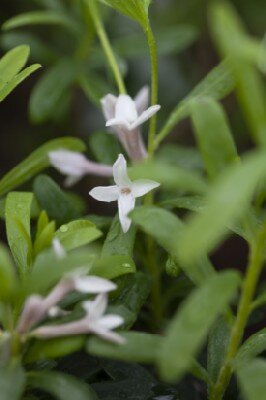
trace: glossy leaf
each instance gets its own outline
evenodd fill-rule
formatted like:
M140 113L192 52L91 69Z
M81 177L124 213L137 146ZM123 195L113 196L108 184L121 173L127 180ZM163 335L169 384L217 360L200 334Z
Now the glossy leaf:
M181 168L175 167L169 164L157 162L146 162L130 168L129 172L130 176L133 180L138 179L150 179L158 182L165 188L174 189L198 194L206 191L207 186L204 180L198 173L189 171Z
M0 386L1 400L20 400L25 388L25 373L20 365L13 361L13 362L6 366L0 368Z
M5 209L5 213L7 237L12 254L21 274L25 274L31 266L32 260L32 248L30 226L30 215L31 205L33 198L33 193L12 192L7 195Z
M70 150L75 151L84 151L85 146L81 140L77 139L68 137L64 137L66 138L55 139L48 142L43 145L36 150L28 157L7 173L0 181L0 195L2 196L9 191L21 185L29 180L44 169L48 167L50 163L48 159L47 154L51 151L62 149Z
M27 363L31 363L39 361L61 358L73 353L82 349L86 341L86 337L77 335L78 336L62 337L53 339L43 340L35 340L33 344L30 347L25 356L24 361Z
M59 239L63 247L67 250L71 250L85 245L99 238L103 234L95 226L95 225L88 220L77 220L61 226L57 232L55 233L55 237Z
M264 178L266 174L266 161L265 152L255 151L244 158L242 164L228 168L218 181L211 187L205 202L206 206L202 212L190 218L187 225L183 231L182 237L180 237L177 245L179 254L183 261L191 262L201 256L214 249L217 244L221 242L228 230L228 226L234 224L246 211L255 189L260 179Z
M128 330L134 324L138 317L140 311L143 306L147 300L150 293L151 285L151 280L149 276L141 272L137 272L136 274L127 275L121 278L120 279L120 287L118 291L118 294L115 299L110 305L108 309L112 314L117 314L122 316L124 320L123 329Z
M171 131L180 121L189 116L190 110L189 106L191 100L196 99L203 97L210 97L217 100L221 99L227 96L234 88L235 84L233 76L229 66L228 62L223 62L211 70L208 74L178 105L173 111L167 121L162 130L158 135L156 141L157 146Z
M153 206L143 206L135 209L131 214L132 220L148 234L154 237L157 242L169 253L173 256L177 263L194 283L199 284L203 283L213 272L212 267L206 258L199 259L193 263L186 263L180 262L176 249L176 244L177 240L176 237L182 236L183 229L184 229L182 221L172 213L163 209Z
M243 343L238 352L236 358L234 362L234 365L239 366L247 364L254 358L266 350L266 329L263 329L252 335Z
M0 299L5 301L6 300L10 300L16 289L18 283L17 281L17 277L15 272L15 268L13 264L12 260L8 251L1 243L0 246Z
M90 137L89 141L90 147L97 161L101 163L109 165L113 165L117 159L117 154L119 154L119 145L115 135L105 132L94 132Z
M5 85L19 73L26 63L28 59L30 51L29 47L25 45L21 45L11 50L3 56L0 60L0 90L2 90Z
M128 256L124 255L114 255L110 256L104 257L96 259L90 271L90 274L100 276L107 279L114 279L120 276L135 273L136 271L136 267L134 262L132 258Z
M29 386L40 389L45 392L49 393L59 400L98 400L98 397L94 391L90 386L83 382L72 376L53 371L29 372L27 382Z
M120 335L126 339L126 344L120 345L105 341L101 339L96 337L92 337L88 339L87 346L87 350L90 354L101 357L110 358L114 360L118 360L130 362L146 363L151 364L155 362L157 356L159 351L163 340L162 336L143 333L135 332L119 332Z
M136 231L135 227L131 227L129 231L125 234L122 230L119 219L117 215L114 219L102 248L102 257L105 257L113 255L125 255L132 256L135 241Z
M33 12L28 12L21 14L15 16L6 21L2 26L3 30L8 30L22 27L30 25L44 25L42 24L62 26L72 29L75 28L74 22L65 15L61 13L53 11L31 11Z
M54 118L58 112L58 110L70 89L77 75L77 64L71 60L61 60L60 62L48 70L42 77L35 86L32 93L30 101L30 114L31 118L34 123L41 123L47 120Z
M145 28L147 26L148 22L148 9L150 2L150 0L149 1L145 0L129 0L126 2L123 0L100 0L105 4L111 6L111 7L132 19L136 21Z
M266 146L266 137L265 133L266 127L266 115L265 111L266 105L266 93L263 80L257 70L257 66L246 60L241 49L246 47L246 43L245 39L247 35L237 14L233 7L228 3L214 3L210 9L211 11L210 17L214 38L223 56L229 56L229 60L231 69L236 82L236 86L239 100L244 112L243 114L249 126L255 141L262 146Z
M255 359L246 364L245 367L240 368L237 372L238 372L238 377L240 385L240 388L244 395L246 400L266 400L266 382L265 378L266 372L266 361L262 359Z
M189 368L194 357L206 339L207 333L217 317L222 313L234 295L240 282L239 274L233 271L218 274L207 280L200 288L196 289L192 293L183 303L167 329L163 345L158 358L158 364L161 376L164 380L172 382L177 381Z
M230 327L223 316L216 321L211 330L209 334L208 345L208 352L207 367L210 378L212 382L216 382L222 365L225 357L229 342L230 338Z
M35 180L33 186L34 193L42 209L46 211L50 219L56 220L59 224L63 224L69 221L80 217L79 210L74 202L72 202L68 195L49 177L45 175L39 175Z
M0 102L4 100L16 87L34 72L40 68L40 64L35 64L23 70L23 71L18 74L13 78L4 86L2 88L0 91Z
M210 178L214 178L229 165L235 163L238 159L236 147L224 112L221 106L217 102L210 98L201 98L203 99L193 101L191 104L191 115L198 144L206 170Z

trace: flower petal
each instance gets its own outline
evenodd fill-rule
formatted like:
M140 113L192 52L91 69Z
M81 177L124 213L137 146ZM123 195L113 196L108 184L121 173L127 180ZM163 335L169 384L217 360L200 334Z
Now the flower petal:
M95 199L99 201L108 202L117 201L119 196L119 190L117 186L115 185L116 186L98 187L97 187L93 189L89 192L89 195L93 197Z
M145 111L131 124L130 129L130 130L134 130L135 129L140 125L147 121L148 120L155 114L160 110L161 106L159 105L155 105L149 108Z
M94 326L96 326L103 330L111 330L116 328L120 326L124 323L124 319L121 316L113 314L109 314L102 317L96 322L95 322Z
M135 103L133 99L130 96L126 95L120 95L117 100L116 107L115 118L122 120L129 121L127 122L131 123L136 120L138 116Z
M91 332L96 334L102 338L103 339L122 345L126 343L126 339L117 333L116 332L108 331L96 330L92 329Z
M134 209L135 203L135 199L133 195L131 194L124 194L120 195L118 200L119 216L120 221L123 232L126 233L129 229L131 224L131 220L127 215Z
M107 120L111 119L115 117L115 109L116 103L118 99L117 97L111 94L109 94L107 95L101 99L102 110L106 120Z
M122 128L123 129L129 130L130 128L130 124L127 120L116 118L115 118L108 120L106 123L106 127Z
M91 321L97 320L102 317L107 307L108 303L108 299L106 293L101 293L92 301L86 301L82 303L82 305L88 315L90 323L91 323Z
M139 179L141 180L137 180L132 183L132 193L135 198L137 198L145 195L152 190L160 186L161 185L157 182L151 180L145 179Z
M84 155L78 152L69 151L65 150L58 150L47 153L51 164L63 174L78 177L82 177L86 173L88 160Z
M90 293L94 294L101 293L105 293L116 289L116 285L112 282L106 279L101 278L96 276L82 276L84 277L79 277L74 279L75 289L80 292L83 293Z
M148 108L149 102L149 86L146 85L138 92L134 100L135 101L135 105L138 113L138 115L140 115Z
M113 172L114 180L117 186L120 187L130 187L132 183L128 176L127 171L127 163L125 157L121 154L119 154L119 156L113 167Z

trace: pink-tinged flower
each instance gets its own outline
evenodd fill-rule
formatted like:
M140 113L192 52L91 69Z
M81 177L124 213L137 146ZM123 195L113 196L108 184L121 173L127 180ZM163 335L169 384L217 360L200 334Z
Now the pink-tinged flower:
M55 254L58 259L62 259L66 257L66 252L59 239L58 238L54 238L52 242L53 249Z
M19 333L27 333L32 327L36 325L49 315L50 311L54 309L60 301L64 299L70 292L75 291L82 293L90 294L107 293L116 289L116 285L111 281L95 276L84 276L81 271L76 274L72 274L62 279L46 297L35 295L29 296L25 303L22 313L18 322L17 329Z
M56 150L48 153L48 155L51 165L55 168L61 173L67 176L65 182L65 186L72 186L85 176L85 175L89 174L99 176L108 177L112 176L112 167L110 166L93 162L86 158L82 153L65 150Z
M106 126L111 128L116 134L130 157L134 161L141 160L147 156L147 152L140 133L140 126L148 120L160 110L160 105L155 105L148 108L149 96L149 91L148 87L144 87L137 95L134 100L129 95L121 95L117 97L113 95L109 94L101 100L103 112L106 120Z
M107 308L108 301L106 294L99 294L94 301L87 301L82 304L87 314L82 319L69 323L58 325L44 326L39 328L32 332L33 336L41 338L50 338L64 336L93 333L109 341L121 344L125 343L125 338L112 330L122 325L124 321L122 317L118 315L110 314L104 315Z
M89 193L93 198L99 201L107 202L118 201L119 217L124 234L128 231L131 225L131 220L127 215L135 208L135 199L142 196L161 185L155 181L140 179L132 182L129 178L127 172L127 164L124 157L121 153L113 167L113 174L116 185L105 187L97 187L91 190Z

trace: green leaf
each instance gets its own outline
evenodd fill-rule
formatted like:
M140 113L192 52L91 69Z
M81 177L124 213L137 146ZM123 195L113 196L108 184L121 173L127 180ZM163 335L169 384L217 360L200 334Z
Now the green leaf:
M41 371L43 372L29 372L27 382L29 386L40 389L51 394L53 396L59 400L98 400L97 395L91 387L85 383L72 376L52 371L47 372Z
M179 168L165 163L157 162L144 162L133 167L129 169L129 175L133 180L138 179L149 179L154 180L160 183L164 188L173 189L177 189L183 191L194 193L203 193L207 190L207 186L204 180L198 173Z
M88 220L77 220L61 226L57 232L55 233L55 237L59 239L62 245L66 250L70 250L86 245L99 238L103 234L95 226L95 225Z
M24 371L20 365L16 362L12 362L12 363L4 367L0 367L0 386L1 400L20 400L25 388L25 375Z
M266 350L266 329L262 329L249 337L242 345L238 351L237 355L234 362L234 365L239 366L243 366L247 364L254 358Z
M169 117L166 123L161 131L158 135L155 142L156 146L170 133L175 126L177 124L185 118L189 116L190 112L190 101L202 97L210 97L217 100L222 99L228 95L234 88L235 84L233 76L228 63L229 62L225 61L220 64L211 70L207 75L177 106L172 112Z
M118 214L114 219L108 233L102 249L102 257L105 257L113 255L127 255L132 257L136 234L136 230L133 226L125 235L122 230L119 219Z
M123 0L99 0L103 3L109 6L125 15L130 18L136 21L144 28L148 25L148 9L150 2L150 0L127 0L126 2Z
M28 59L30 50L28 46L22 45L11 50L0 59L0 90L12 79L16 76L26 63Z
M195 130L196 137L201 154L204 161L205 167L208 174L211 179L214 178L229 165L235 163L238 159L236 147L227 122L226 117L222 108L216 101L210 98L201 98L203 99L193 101L191 104L191 115Z
M216 321L211 330L209 335L208 344L208 354L207 367L210 378L212 382L216 382L221 368L225 357L229 342L231 330L228 324L222 316Z
M0 91L0 102L4 100L14 89L30 75L41 67L41 65L37 64L35 64L25 69L13 78L4 86L2 88Z
M241 368L237 371L241 390L245 396L246 400L266 400L266 382L265 378L266 374L266 361L262 359L255 359L246 364L243 368Z
M50 165L49 160L47 154L51 151L62 149L70 150L75 151L85 151L85 146L81 140L68 137L64 137L66 138L55 139L48 142L43 145L36 150L28 157L14 168L9 171L0 181L0 195L2 196L9 191L21 185L29 180L34 176Z
M36 257L38 254L51 245L54 236L55 230L55 223L56 222L52 221L48 223L35 240L33 248L34 250L34 256Z
M109 165L113 165L117 159L117 154L119 154L119 145L117 140L115 136L109 133L99 131L101 132L95 132L90 135L89 142L89 146L98 162Z
M50 119L57 115L60 106L70 90L71 86L75 79L77 74L77 64L72 60L63 59L57 64L48 70L42 77L35 86L32 93L30 101L30 116L33 122L38 124Z
M17 277L15 273L15 269L8 251L1 243L0 246L0 299L6 301L6 300L10 300L12 296L15 292L17 285Z
M96 337L89 338L86 346L88 353L99 357L110 358L114 360L117 360L129 362L146 363L151 364L155 362L157 356L159 351L163 340L162 336L136 332L118 332L126 341L126 343L122 345L115 344L101 339Z
M90 274L100 276L106 279L111 279L111 280L123 275L135 273L136 271L136 267L134 262L131 257L124 255L113 255L111 256L103 257L96 260L90 270Z
M32 260L32 248L30 226L30 215L31 205L33 198L33 193L26 193L12 192L7 195L5 209L5 213L7 237L10 248L15 261L19 269L20 273L25 274L31 266Z
M228 3L219 3L213 3L211 8L210 19L214 38L223 56L229 56L229 61L232 72L236 82L236 86L240 103L243 109L243 114L249 126L255 141L262 146L266 146L266 137L265 133L266 127L266 115L265 111L266 105L266 97L265 86L256 65L245 59L243 48L246 48L246 40L247 35L237 14L233 7Z
M27 352L24 359L25 363L31 363L39 361L61 358L80 350L83 348L86 341L86 337L77 335L78 336L73 336L44 340L35 340Z
M3 30L8 30L16 28L23 27L29 25L43 25L45 24L61 26L68 28L72 30L76 30L77 28L75 23L69 18L61 13L54 11L34 11L32 12L28 12L21 14L15 16L6 21L2 26Z
M49 177L45 175L39 175L34 181L33 187L34 193L42 209L45 210L50 218L56 221L60 224L63 224L69 221L80 217L79 210L74 202L72 202L68 195Z
M141 207L137 207L130 215L133 221L145 231L148 234L155 238L155 239L166 251L172 255L174 259L192 281L197 284L201 284L214 272L208 260L204 258L200 259L193 263L181 263L176 252L176 237L181 236L184 228L182 221L172 213L154 206L143 206Z
M158 358L158 364L161 376L165 380L171 382L175 382L190 368L193 358L203 344L206 339L207 333L217 317L222 313L234 295L240 282L239 274L233 271L218 274L207 280L200 288L196 289L192 293L183 303L180 307L176 315L170 323Z
M213 249L223 238L228 231L228 226L234 225L245 212L252 198L252 196L259 181L265 177L266 173L266 157L265 152L254 151L243 159L242 164L233 166L227 169L221 177L210 189L205 202L206 206L202 212L190 218L187 225L183 231L182 237L179 237L177 249L180 256L184 262L192 262Z
M59 281L65 274L74 272L76 269L85 268L89 271L94 261L94 255L90 255L86 252L81 251L77 251L73 253L69 253L67 257L59 260L52 250L48 250L38 255L34 263L30 274L26 277L23 285L21 289L21 295L24 297L34 293L46 294L48 289L49 289Z
M123 329L127 330L132 327L139 315L140 310L147 300L150 293L151 285L151 281L150 276L141 272L137 272L136 274L131 274L120 278L120 282L123 286L122 289L120 288L118 295L112 303L108 309L112 314L116 314L121 315L124 319Z

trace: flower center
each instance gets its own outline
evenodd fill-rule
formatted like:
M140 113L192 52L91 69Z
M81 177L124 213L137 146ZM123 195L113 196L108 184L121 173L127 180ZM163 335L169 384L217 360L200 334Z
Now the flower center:
M129 195L131 193L131 189L126 187L121 189L121 194Z

